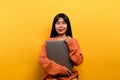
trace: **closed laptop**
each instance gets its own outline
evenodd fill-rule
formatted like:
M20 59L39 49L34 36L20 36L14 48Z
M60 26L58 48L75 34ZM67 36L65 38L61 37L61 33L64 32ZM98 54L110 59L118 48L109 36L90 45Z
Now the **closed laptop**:
M71 71L72 71L72 65L69 54L69 50L67 46L67 45L64 40L48 40L46 44L47 54L49 59L54 61L59 64L66 67Z

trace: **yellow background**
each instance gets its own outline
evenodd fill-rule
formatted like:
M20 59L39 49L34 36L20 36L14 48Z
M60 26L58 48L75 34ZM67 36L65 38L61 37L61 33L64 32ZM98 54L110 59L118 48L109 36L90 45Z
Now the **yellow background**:
M39 65L38 62L38 58L40 50L40 48L45 39L49 37L50 29L51 31L52 21L54 17L57 13L62 12L66 13L69 17L70 18L73 32L74 38L78 39L84 56L84 62L81 66L77 67L74 67L79 71L80 77L79 75L80 80L120 80L120 1L118 0L0 0L0 80L41 80L41 79L43 75L43 71Z

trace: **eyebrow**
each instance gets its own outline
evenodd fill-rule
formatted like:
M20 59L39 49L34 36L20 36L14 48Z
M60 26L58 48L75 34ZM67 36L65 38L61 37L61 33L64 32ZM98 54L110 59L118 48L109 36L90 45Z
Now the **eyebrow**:
M64 20L60 21L59 20L56 22L66 22Z

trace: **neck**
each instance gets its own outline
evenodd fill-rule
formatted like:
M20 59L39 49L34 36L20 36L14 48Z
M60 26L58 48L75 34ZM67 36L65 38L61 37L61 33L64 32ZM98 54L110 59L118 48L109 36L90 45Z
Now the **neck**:
M55 37L59 40L64 40L66 37L66 35L59 35Z

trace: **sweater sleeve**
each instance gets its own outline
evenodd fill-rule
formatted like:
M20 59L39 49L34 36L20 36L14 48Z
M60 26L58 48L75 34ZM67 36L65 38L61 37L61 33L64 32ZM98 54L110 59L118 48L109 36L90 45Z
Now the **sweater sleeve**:
M74 39L70 39L72 40L67 43L68 45L68 46L70 53L70 57L73 62L74 65L76 66L80 65L83 61L83 55L82 55L80 47L78 42L76 42L78 41Z
M46 49L46 45L45 42L41 49L39 59L39 65L40 63L41 67L43 67L43 68L47 74L54 75L59 74L63 74L64 75L67 71L67 69L63 66L60 65L49 59L48 60Z

